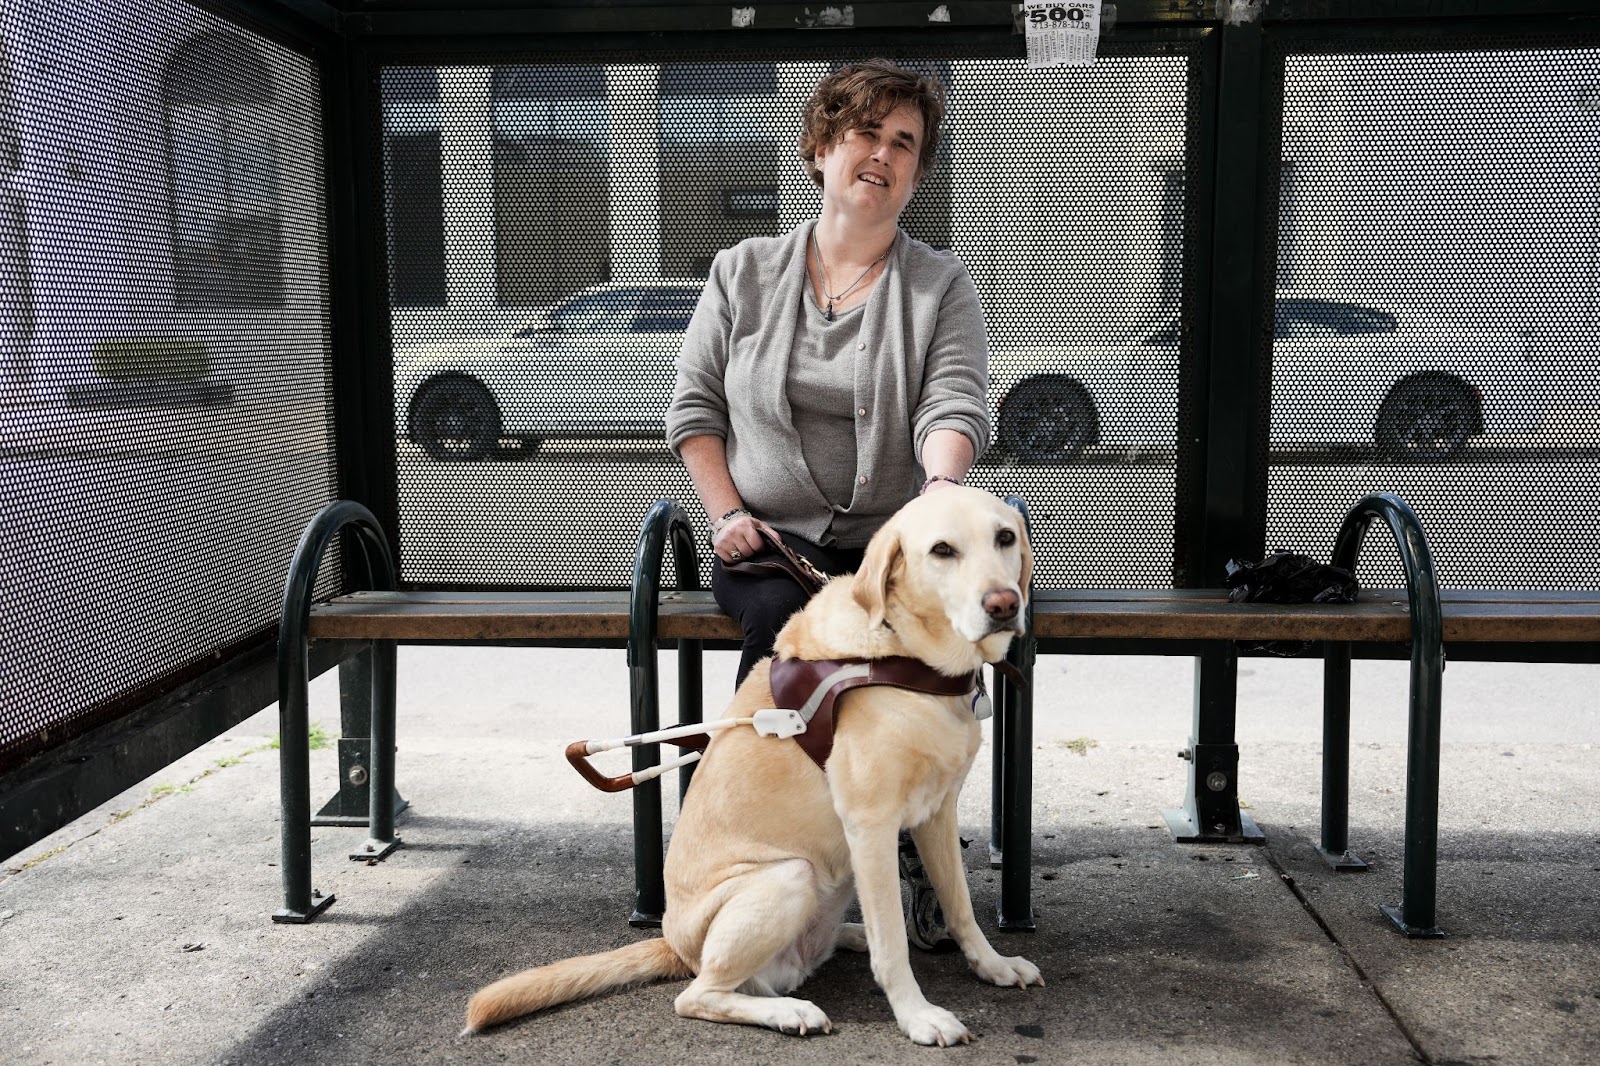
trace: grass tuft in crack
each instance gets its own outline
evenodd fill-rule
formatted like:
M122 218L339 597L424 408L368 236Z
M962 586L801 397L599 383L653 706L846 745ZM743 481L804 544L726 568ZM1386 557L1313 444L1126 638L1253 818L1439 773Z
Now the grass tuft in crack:
M179 784L166 783L155 786L141 803L125 810L112 812L105 826L114 825L167 797L192 792L196 784L223 769L241 764L245 758L263 751L280 748L279 736L275 735L267 742L234 755L224 756L216 760L215 765ZM308 730L308 743L311 750L320 750L328 747L338 738L319 723L313 723ZM20 874L67 850L75 840L39 855L18 866L4 868L8 875ZM97 829L80 839L85 839L98 833Z

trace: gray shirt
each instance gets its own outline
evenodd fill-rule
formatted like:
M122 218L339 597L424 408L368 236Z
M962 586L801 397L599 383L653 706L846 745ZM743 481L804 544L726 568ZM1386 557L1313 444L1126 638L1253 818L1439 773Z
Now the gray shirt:
M979 455L989 442L986 335L976 289L960 260L899 232L885 270L862 309L856 342L852 393L856 432L853 453L807 456L796 423L789 395L797 321L806 284L805 258L813 222L782 236L751 238L717 254L678 358L674 396L666 415L667 440L675 452L687 437L711 433L725 440L729 471L745 505L770 525L820 543L862 546L879 525L914 494L923 477L919 454L928 434L939 428L965 433ZM820 480L852 479L855 485L847 506L831 504L809 463L828 461L832 470Z
M801 300L787 386L790 406L805 465L836 516L847 511L856 487L854 467L834 461L835 457L856 455L855 370L858 337L865 304L835 315L831 321L817 307L811 293L804 292Z

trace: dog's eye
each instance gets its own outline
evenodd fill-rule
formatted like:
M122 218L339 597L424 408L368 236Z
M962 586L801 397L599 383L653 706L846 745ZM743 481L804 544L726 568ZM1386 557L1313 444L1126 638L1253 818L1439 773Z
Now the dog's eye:
M1009 546L1015 543L1017 539L1015 532L1008 529L1002 529L997 533L996 540L997 545L1004 547Z
M941 541L934 544L930 550L933 555L944 557L954 557L957 553L956 549L946 542Z

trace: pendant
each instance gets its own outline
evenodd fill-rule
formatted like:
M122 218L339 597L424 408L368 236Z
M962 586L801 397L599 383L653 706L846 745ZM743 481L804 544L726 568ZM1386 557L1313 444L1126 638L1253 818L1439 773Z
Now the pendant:
M829 322L833 321L833 304L832 300L828 300L825 312L825 320Z
M978 686L970 696L970 705L975 721L982 721L992 717L993 713L992 701L987 693L981 669L978 673Z

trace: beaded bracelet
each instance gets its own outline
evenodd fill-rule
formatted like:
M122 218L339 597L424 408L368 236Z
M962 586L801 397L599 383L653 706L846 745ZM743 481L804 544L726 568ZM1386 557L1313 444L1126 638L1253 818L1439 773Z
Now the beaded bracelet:
M711 529L714 535L727 525L730 521L739 516L750 516L751 512L747 508L739 507L728 511L711 524Z
M936 482L942 481L957 485L963 485L962 479L950 477L945 475L935 474L927 478L922 484L919 490L919 495L925 494L928 489Z

